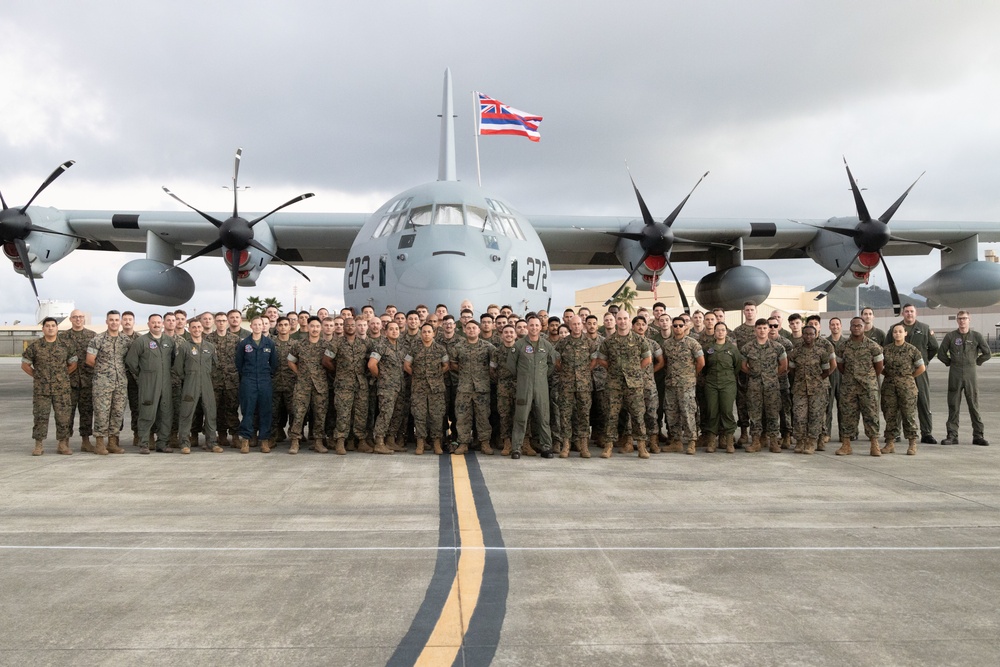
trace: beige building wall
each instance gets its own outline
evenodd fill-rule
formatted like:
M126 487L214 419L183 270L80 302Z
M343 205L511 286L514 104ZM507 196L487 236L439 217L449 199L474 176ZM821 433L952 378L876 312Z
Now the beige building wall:
M768 299L762 304L758 304L758 312L760 316L767 316L776 309L783 315L784 322L789 314L797 312L805 316L809 314L826 312L826 298L815 300L816 292L806 292L803 286L787 285L772 285ZM660 301L666 305L668 314L675 315L683 312L683 308L675 283L663 283L659 286L655 298L652 291L640 291L633 302L635 308L644 307L651 310L653 303ZM620 282L609 282L575 292L575 308L586 307L600 317L606 310L604 303L619 286ZM694 300L696 281L680 281L692 311L706 309ZM726 323L732 328L742 323L742 313L731 311L726 316ZM630 283L634 290L636 284Z

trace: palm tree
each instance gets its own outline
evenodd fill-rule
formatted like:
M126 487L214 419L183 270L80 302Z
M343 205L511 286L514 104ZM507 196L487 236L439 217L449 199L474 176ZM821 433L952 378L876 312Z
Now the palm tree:
M259 297L251 296L247 298L247 303L244 309L244 318L248 320L258 316L263 316L264 312L269 306L273 306L277 308L280 313L283 306L277 298L273 297L269 297L262 299Z
M638 295L637 290L630 285L626 285L619 292L616 298L611 303L616 304L621 308L625 309L630 315L635 313L634 301Z

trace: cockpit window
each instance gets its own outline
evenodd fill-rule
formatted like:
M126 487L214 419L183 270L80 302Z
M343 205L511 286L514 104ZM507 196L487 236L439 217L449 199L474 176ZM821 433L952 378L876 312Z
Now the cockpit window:
M439 225L460 225L464 224L464 216L461 206L453 205L437 205L434 217L434 224Z
M480 230L486 232L492 231L492 225L489 220L488 215L486 210L479 208L470 206L466 208L467 219L469 226Z
M422 206L414 208L410 211L409 216L401 216L406 222L405 228L410 228L424 226L431 224L433 206ZM401 226L397 226L397 231L401 230Z

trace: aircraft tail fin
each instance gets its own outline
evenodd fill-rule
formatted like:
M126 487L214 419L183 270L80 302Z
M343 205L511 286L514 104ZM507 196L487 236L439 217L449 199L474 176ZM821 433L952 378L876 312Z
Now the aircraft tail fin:
M441 128L438 181L457 181L454 122L454 107L452 89L452 82L450 69L445 69L444 86L441 120Z

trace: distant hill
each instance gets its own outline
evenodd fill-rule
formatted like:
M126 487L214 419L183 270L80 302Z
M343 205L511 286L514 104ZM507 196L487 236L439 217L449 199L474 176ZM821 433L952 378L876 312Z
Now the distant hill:
M892 301L889 291L874 285L870 286L862 285L859 291L860 308L870 307L876 310L886 310L892 308ZM837 287L827 296L827 311L838 311L853 310L855 306L855 288ZM925 300L918 296L900 293L900 303L911 303L919 309L926 306Z

